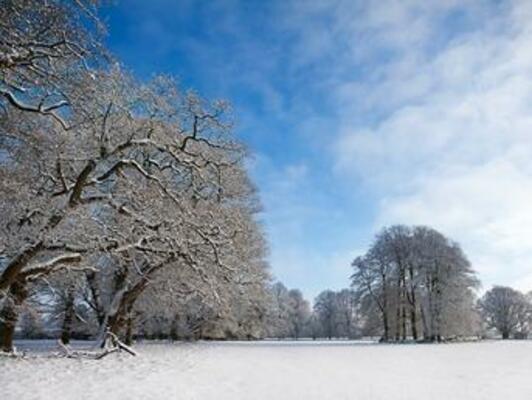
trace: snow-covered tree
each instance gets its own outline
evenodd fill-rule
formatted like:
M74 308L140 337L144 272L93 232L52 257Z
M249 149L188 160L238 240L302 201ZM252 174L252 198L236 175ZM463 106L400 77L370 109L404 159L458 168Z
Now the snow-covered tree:
M501 334L503 339L508 339L512 335L519 337L527 337L532 323L532 307L525 295L518 291L509 287L499 286L494 286L480 299L479 303L482 313L490 328L495 328Z
M337 300L336 293L331 290L325 290L316 297L314 304L314 311L321 326L322 334L326 338L330 339L337 336Z
M479 285L469 262L459 246L435 230L427 227L392 226L381 231L367 253L353 261L352 285L362 306L366 321L371 322L375 309L379 310L381 322L382 340L405 340L408 336L417 341L420 337L428 341L440 340L444 337L465 336L478 331L474 299L474 289Z
M166 297L182 294L182 276L194 276L191 289L201 291L207 309L231 311L237 325L245 325L250 337L258 334L251 320L264 318L261 302L243 302L236 308L238 296L244 294L249 299L259 299L267 284L269 277L264 259L262 234L255 219L259 203L244 168L245 148L232 134L231 116L227 104L221 101L209 102L192 92L183 92L169 77L158 77L147 83L138 82L115 65L106 64L87 18L99 26L93 2L8 1L2 8L2 50L0 69L3 113L0 117L0 208L2 214L0 253L3 260L0 271L0 340L4 350L12 351L12 338L20 310L35 284L62 271L78 272L80 297L68 289L63 300L66 332L71 324L73 304L83 304L94 313L102 341L107 331L127 337L133 322L136 302L161 275L168 279ZM34 85L26 91L16 85Z
M310 306L307 300L304 299L303 295L300 290L296 289L292 289L288 291L289 303L289 320L291 328L291 332L290 336L297 339L304 335L311 313Z
M71 102L82 93L73 89L72 76L79 74L83 74L107 58L105 49L100 43L105 29L98 17L97 8L98 0L61 1L57 0L44 1L36 0L3 0L0 9L0 97L0 109L6 112L9 106L26 113L38 114L59 123L63 129L71 129L73 125L69 118L67 110L76 106Z

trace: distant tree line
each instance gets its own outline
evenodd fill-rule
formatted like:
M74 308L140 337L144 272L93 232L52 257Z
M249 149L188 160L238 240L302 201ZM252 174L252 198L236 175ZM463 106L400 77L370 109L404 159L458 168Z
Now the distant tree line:
M337 291L325 290L315 298L312 309L297 290L287 290L280 282L273 286L273 306L270 314L267 333L274 338L347 338L376 337L385 342L418 341L435 342L473 338L496 337L526 339L532 328L532 292L526 295L509 287L496 286L487 291L481 298L477 297L479 281L466 256L458 244L430 227L397 225L382 229L376 236L368 251L352 261L351 288Z
M532 294L525 295L511 288L496 286L477 299L474 290L478 284L468 262L456 243L451 242L435 230L425 227L394 226L382 230L366 254L353 260L352 288L335 291L326 289L315 298L313 306L304 298L300 290L287 288L280 282L271 283L269 276L264 277L264 284L249 293L240 289L235 297L231 298L226 307L217 307L196 294L174 297L167 294L176 292L165 285L176 285L179 280L151 285L135 304L129 335L137 338L184 340L207 339L338 339L358 339L364 337L379 337L381 341L439 341L500 336L504 339L513 338L526 339L532 326ZM45 294L45 305L32 302L22 313L19 324L22 336L31 338L52 335L68 340L71 335L80 338L90 338L97 334L98 328L94 313L86 303L91 301L91 294L73 291L71 285L64 285L65 277L58 275L59 284L52 286L48 283L38 293ZM399 268L400 261L408 272L403 275ZM225 293L232 286L227 286L221 293ZM53 288L54 294L46 293ZM428 258L419 259L421 254Z

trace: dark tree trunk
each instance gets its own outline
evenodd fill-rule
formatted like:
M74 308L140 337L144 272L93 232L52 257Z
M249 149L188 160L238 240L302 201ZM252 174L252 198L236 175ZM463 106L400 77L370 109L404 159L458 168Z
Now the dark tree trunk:
M177 314L176 313L174 317L172 320L170 332L170 337L172 341L174 341L178 339L178 333L179 315Z
M64 317L62 326L61 337L61 341L65 344L69 344L71 337L73 324L75 316L74 303L74 293L72 289L68 289L65 300L64 309Z
M406 315L406 308L403 302L402 307L401 320L402 324L401 329L402 327L402 340L405 341L406 341L407 335L407 331L406 324L407 320Z
M410 315L411 329L412 336L413 340L417 341L418 337L417 326L417 303L415 286L414 281L415 279L414 274L414 270L412 266L410 266L409 269L410 293L409 300L411 307Z
M410 314L411 326L412 336L413 340L417 341L418 340L417 323L417 319L416 310L414 309L412 309Z
M13 339L15 328L16 323L18 319L18 314L16 310L14 305L11 300L6 300L6 303L0 312L0 342L1 350L5 352L13 352L14 349L13 344ZM9 302L10 304L6 304Z
M0 345L2 351L10 353L14 351L13 341L16 321L14 325L11 321L7 322L0 322Z
M505 340L509 339L510 335L511 334L507 331L503 331L502 334L502 339Z
M120 337L123 329L126 328L124 339L127 341L127 336L130 335L130 340L132 340L133 325L132 310L135 301L142 292L146 285L145 283L134 286L132 289L127 291L122 295L115 313L107 316L106 323L107 327L102 327L107 329L118 337Z
M402 340L406 342L407 334L407 329L406 325L407 321L406 310L406 281L404 269L401 272L402 276L401 280L402 284L401 295L401 316L402 336Z
M383 336L380 340L387 342L390 338L389 330L388 309L388 294L387 289L388 291L386 280L386 275L382 273L382 284L383 288L382 289L382 306L381 313L382 311L383 331Z
M422 336L424 341L428 341L429 337L428 336L428 330L426 317L423 304L420 305L420 310L422 325Z
M127 318L126 326L125 339L125 344L129 346L132 345L133 339L133 319L131 313L130 313Z
M6 298L3 307L0 311L0 345L3 352L13 352L14 350L13 341L15 329L19 315L19 307L26 299L28 295L26 288L26 282L17 280L11 284Z
M126 345L130 346L133 342L133 333L134 321L132 307L133 309L133 304L131 303L127 305L127 309L126 311L127 315L125 323L125 329L126 327L125 334L125 338L124 338Z
M429 301L429 307L430 315L429 313L430 321L430 341L433 342L436 340L437 324L436 322L437 318L437 304L436 306L437 300L436 292L437 278L433 275L430 280Z
M150 281L150 277L167 263L171 261L172 257L167 260L151 266L147 266L144 270L144 275L141 280L130 288L126 287L127 270L123 269L115 273L115 297L112 303L112 313L108 313L105 317L100 328L101 342L101 346L105 348L106 340L104 336L105 332L110 332L119 337L122 330L127 323L133 307L134 303L148 285Z
M384 313L383 316L384 334L383 332L382 342L383 341L387 342L389 339L389 329L388 318L386 313Z
M123 314L119 312L117 312L117 313L109 317L108 322L108 327L109 331L117 336L120 336L120 333L125 324L125 319Z
M395 336L395 341L399 341L401 337L401 279L399 275L397 282L397 298L396 307Z
M86 273L86 277L87 281L91 294L92 302L90 302L91 307L95 311L97 320L100 327L103 323L105 318L105 312L104 312L96 279L97 277L95 272L91 271Z
M435 330L434 332L436 336L438 342L442 342L442 331L441 327L442 315L442 295L440 287L438 281L438 285L436 287L436 298L435 311L436 309L435 316Z

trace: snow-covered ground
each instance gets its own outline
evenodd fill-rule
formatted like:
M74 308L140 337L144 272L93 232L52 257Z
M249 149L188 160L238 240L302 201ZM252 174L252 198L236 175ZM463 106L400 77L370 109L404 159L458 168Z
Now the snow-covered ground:
M0 358L0 398L8 400L85 399L143 399L210 399L214 400L263 399L278 400L293 399L422 400L532 400L532 341L492 342L432 345L385 345L351 342L239 342L225 343L211 342L167 344L163 343L143 343L136 346L141 356L136 358L123 354L112 354L100 361L49 358L43 349L34 357L19 359ZM28 348L32 342L19 343L19 349Z

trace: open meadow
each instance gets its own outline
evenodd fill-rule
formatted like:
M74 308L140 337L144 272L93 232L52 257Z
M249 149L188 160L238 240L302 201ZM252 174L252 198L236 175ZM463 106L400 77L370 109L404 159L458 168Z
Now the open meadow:
M407 400L500 400L529 399L532 395L532 341L497 341L432 345L387 345L368 342L327 341L285 341L277 342L254 342L142 343L136 346L140 357L132 357L124 353L110 355L99 361L47 357L49 350L31 350L31 356L21 359L0 359L0 385L11 399L23 400L99 399L217 399L222 400L255 399L337 399L378 400L382 399ZM28 341L19 345L19 349L28 348Z

